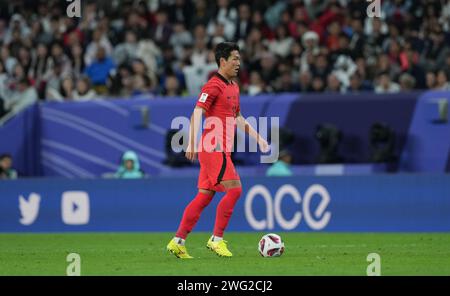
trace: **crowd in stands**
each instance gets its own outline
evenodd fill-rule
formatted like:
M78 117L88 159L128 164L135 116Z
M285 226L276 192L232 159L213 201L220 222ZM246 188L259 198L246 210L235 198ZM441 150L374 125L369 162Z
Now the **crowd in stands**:
M113 0L103 1L81 0L81 18L67 16L66 10L70 2L55 0L16 0L0 2L0 116L7 111L17 111L38 100L57 101L81 101L101 97L119 97L124 98L166 96L197 96L202 85L217 68L213 52L215 45L223 41L236 41L241 49L242 65L239 80L242 94L254 95L270 92L318 92L347 93L363 91L386 93L424 89L450 90L450 0L381 0L381 17L367 17L367 2L360 0L252 0L242 1L220 0Z

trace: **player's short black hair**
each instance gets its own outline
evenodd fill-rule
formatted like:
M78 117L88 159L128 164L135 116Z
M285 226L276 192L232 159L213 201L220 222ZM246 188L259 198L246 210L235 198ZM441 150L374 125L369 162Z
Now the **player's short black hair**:
M224 42L217 44L217 45L215 49L215 59L218 66L220 67L220 59L223 58L226 60L230 57L231 52L235 50L238 51L240 50L238 45L236 43L230 42Z

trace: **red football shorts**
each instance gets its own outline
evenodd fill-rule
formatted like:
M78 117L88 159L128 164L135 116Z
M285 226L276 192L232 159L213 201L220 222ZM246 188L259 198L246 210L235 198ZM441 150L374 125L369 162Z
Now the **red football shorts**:
M199 152L198 157L200 164L200 171L198 181L198 189L204 189L214 191L224 192L225 190L224 186L220 184L221 181L232 180L240 180L240 178L236 171L233 163L231 159L230 155L226 154L222 152Z

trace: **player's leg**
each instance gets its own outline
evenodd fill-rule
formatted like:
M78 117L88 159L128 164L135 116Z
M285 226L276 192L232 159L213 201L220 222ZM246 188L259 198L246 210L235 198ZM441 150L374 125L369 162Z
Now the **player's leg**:
M185 209L178 229L175 236L169 243L167 246L167 250L179 258L187 259L194 258L189 255L186 249L185 240L196 224L203 210L211 201L215 193L214 191L203 189L199 189L199 190L196 196L188 205Z
M230 157L225 158L224 170L221 170L222 174L219 176L218 181L222 190L227 192L217 206L215 223L213 235L209 240L207 244L207 247L219 255L226 257L231 257L232 253L228 250L226 242L223 239L223 235L231 217L235 206L242 192L242 186Z
M205 165L201 161L200 174L199 172L198 185L199 191L193 200L186 206L178 229L174 238L169 243L167 246L167 250L179 258L193 258L186 252L185 240L198 221L203 210L211 201L215 193L212 189L212 185L208 177Z
M216 218L213 235L217 238L222 238L225 230L228 224L233 212L235 205L242 193L242 186L240 180L228 180L226 181L222 181L221 184L225 189L226 193L219 203L217 207L216 214Z
M215 193L214 191L205 189L199 189L199 190L196 196L188 205L185 209L183 215L180 225L176 233L176 238L183 240L185 240L187 236L192 230L196 224L199 219L201 214L204 209L211 201Z

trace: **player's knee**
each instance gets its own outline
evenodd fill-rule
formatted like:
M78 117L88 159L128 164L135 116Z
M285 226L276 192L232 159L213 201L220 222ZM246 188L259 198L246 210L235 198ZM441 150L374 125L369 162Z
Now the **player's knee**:
M230 189L239 188L237 187L242 187L240 180L225 180L227 181L222 181L221 184L222 185L225 187L225 191L229 191Z
M198 195L196 199L197 199L198 203L202 209L209 205L213 198L214 194L214 192L210 193L212 194L206 194Z
M215 191L213 191L205 189L199 189L199 193L205 194L210 196L211 200L214 195L215 193Z
M238 199L242 194L242 187L240 186L238 187L229 188L227 191L228 192L233 192L233 195L237 197Z
M203 208L209 205L213 198L213 195L208 195L207 197L202 200L202 208Z

